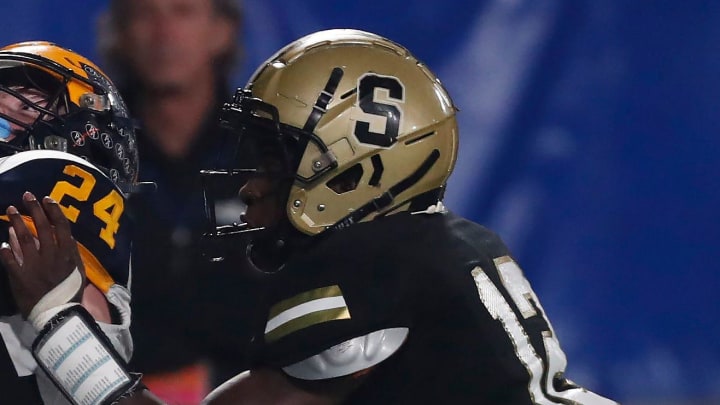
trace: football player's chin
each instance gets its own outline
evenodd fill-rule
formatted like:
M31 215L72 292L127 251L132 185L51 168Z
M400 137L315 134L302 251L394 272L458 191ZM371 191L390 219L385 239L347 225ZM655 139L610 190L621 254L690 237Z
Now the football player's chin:
M258 225L257 221L253 220L253 216L246 213L240 216L241 223L244 223L247 228L250 229L258 227Z

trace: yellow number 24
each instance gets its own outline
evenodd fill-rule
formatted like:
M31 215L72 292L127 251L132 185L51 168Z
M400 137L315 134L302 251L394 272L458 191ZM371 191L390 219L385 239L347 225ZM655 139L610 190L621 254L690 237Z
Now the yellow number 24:
M83 202L87 201L96 183L95 177L90 173L83 169L75 165L67 165L62 172L72 177L80 177L81 183L77 186L66 181L61 181L57 182L50 194L50 197L57 201L66 217L73 223L76 222L81 211L69 203L65 205L62 203L62 199L67 196L72 198L79 202ZM105 223L106 226L100 230L99 236L112 250L115 245L115 235L118 231L119 227L119 220L124 210L124 201L121 195L115 190L111 190L107 195L93 204L93 214L100 220Z

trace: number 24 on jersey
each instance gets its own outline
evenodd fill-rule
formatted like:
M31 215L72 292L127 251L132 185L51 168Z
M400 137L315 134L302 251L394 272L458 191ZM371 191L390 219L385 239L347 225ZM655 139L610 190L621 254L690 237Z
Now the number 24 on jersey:
M96 178L90 173L77 165L67 165L62 172L70 177L82 179L78 186L65 181L58 181L51 192L50 197L57 201L66 217L72 222L76 223L80 214L80 210L70 203L63 204L63 198L69 197L79 202L87 202L96 184ZM92 204L93 215L106 225L99 230L99 237L107 244L110 249L115 249L115 235L119 229L121 216L124 210L124 198L113 188L109 193Z

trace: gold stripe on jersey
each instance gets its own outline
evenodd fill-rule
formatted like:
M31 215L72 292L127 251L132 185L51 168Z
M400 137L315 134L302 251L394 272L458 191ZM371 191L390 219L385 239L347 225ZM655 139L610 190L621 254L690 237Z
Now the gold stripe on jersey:
M265 330L266 341L271 342L297 331L313 325L330 321L350 318L350 314L341 290L338 285L333 285L303 292L292 297L281 301L270 308Z
M309 327L318 324L335 320L350 319L350 314L347 307L341 307L339 308L335 308L313 312L291 320L265 334L265 338L266 342L274 342L287 335Z
M96 257L82 244L76 241L80 257L84 266L87 279L104 293L106 294L115 282L113 278ZM31 217L27 216L22 216L23 221L33 236L37 237L37 231ZM0 216L0 220L9 222L9 218L5 215Z
M89 281L94 285L100 289L103 293L107 294L111 286L115 284L115 282L113 278L95 256L85 246L78 242L77 242L79 253L85 267L86 275Z
M273 305L268 316L270 319L274 318L281 313L289 309L310 301L323 298L336 297L342 297L342 293L338 285L334 285L332 286L319 288L301 293Z

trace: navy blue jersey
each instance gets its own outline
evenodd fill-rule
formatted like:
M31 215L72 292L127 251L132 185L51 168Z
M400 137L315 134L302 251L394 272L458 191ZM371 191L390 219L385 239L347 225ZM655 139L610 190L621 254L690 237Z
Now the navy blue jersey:
M0 241L8 241L8 224L5 210L10 205L16 206L31 227L31 221L22 202L22 196L25 191L31 191L38 199L49 195L58 202L68 218L90 281L106 294L112 284L127 286L129 275L131 223L125 209L125 198L112 181L98 169L83 159L70 154L54 151L26 151L0 159ZM0 316L3 344L0 350L0 392L12 398L18 398L18 403L36 403L39 399L32 374L28 374L27 368L19 365L23 362L13 358L22 349L15 340L17 331L12 329L9 320L17 311L9 290L6 271L0 264Z
M131 221L125 210L125 198L112 181L98 169L83 159L66 153L51 151L28 151L0 159L0 220L8 205L15 205L24 214L24 206L21 199L24 191L31 191L38 199L48 195L57 201L70 221L73 235L77 241L84 261L92 267L88 270L88 278L103 291L107 289L102 280L109 277L116 283L124 286L128 284L131 240Z
M509 405L539 403L611 404L612 402L575 386L564 378L565 357L539 302L508 249L495 234L483 227L449 213L428 215L403 213L352 226L324 237L310 249L291 261L271 279L265 321L258 325L256 340L260 342L255 366L285 367L353 338L384 329L409 328L407 339L398 351L375 367L349 399L349 403L396 404L402 403L503 404Z

